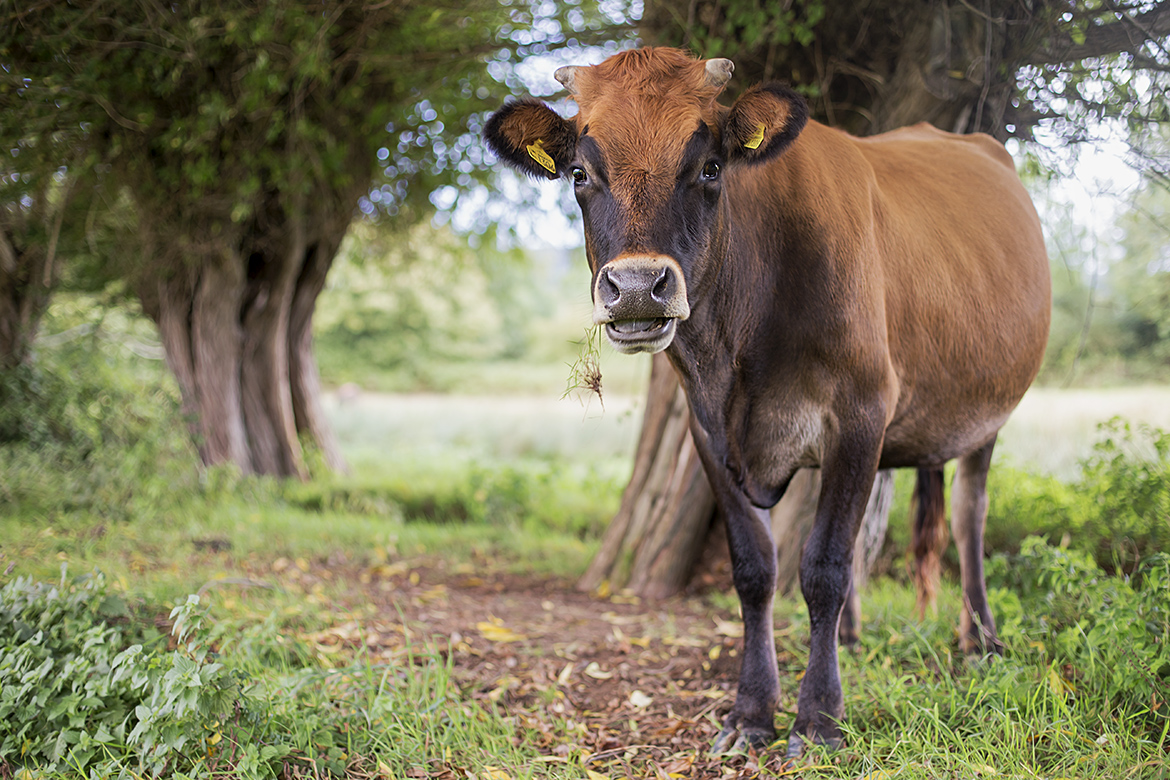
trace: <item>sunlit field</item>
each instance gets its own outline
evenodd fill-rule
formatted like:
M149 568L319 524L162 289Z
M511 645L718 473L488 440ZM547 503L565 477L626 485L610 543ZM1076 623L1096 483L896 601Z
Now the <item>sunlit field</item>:
M328 394L327 410L350 457L371 465L380 458L392 459L559 457L583 461L604 460L612 464L631 458L638 434L645 400L642 396L606 394L602 401L581 392L563 399L559 394L478 396L454 395L380 394L350 390ZM1170 429L1170 387L1083 389L1032 388L1001 432L995 453L999 462L1064 478L1076 476L1079 463L1100 439L1099 425L1115 417ZM644 378L634 377L644 387Z

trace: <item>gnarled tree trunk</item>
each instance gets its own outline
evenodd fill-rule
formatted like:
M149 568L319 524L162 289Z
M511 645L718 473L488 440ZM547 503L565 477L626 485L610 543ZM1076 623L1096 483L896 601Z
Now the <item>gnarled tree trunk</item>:
M56 255L66 214L76 182L76 177L68 177L52 198L49 191L55 187L46 178L26 194L27 201L0 204L0 371L14 368L27 360L42 317L48 306L56 277Z
M7 231L0 229L0 371L15 368L27 359L42 316L48 305L51 287L45 280L46 254L41 247L32 247L26 250L16 245Z
M307 474L299 434L304 434L321 447L328 466L342 472L346 466L322 409L320 384L311 347L312 312L330 266L348 226L348 212L332 214L306 213L284 221L281 241L246 230L215 243L215 250L199 253L188 250L178 264L139 279L139 297L147 314L157 323L168 362L180 388L183 409L204 465L234 463L242 472L306 478Z
M619 509L604 535L601 547L577 587L592 591L605 584L609 589L628 590L645 597L662 598L678 592L689 584L702 558L706 569L728 569L720 564L728 558L712 490L703 471L689 429L690 410L684 392L668 359L660 354L653 357L648 398L632 474ZM800 552L815 515L820 488L819 470L802 470L797 473L781 501L771 511L773 537L778 548L778 591L789 593L797 581ZM862 588L883 542L893 490L893 472L881 471L875 485L855 550L854 582Z

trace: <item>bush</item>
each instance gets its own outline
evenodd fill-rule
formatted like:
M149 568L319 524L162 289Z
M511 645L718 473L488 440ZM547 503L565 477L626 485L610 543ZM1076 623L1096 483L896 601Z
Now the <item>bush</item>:
M1133 573L1145 559L1159 552L1170 552L1170 433L1145 425L1134 428L1118 419L1101 425L1104 438L1095 445L1092 455L1082 462L1082 476L1070 485L1053 478L1002 467L993 468L989 478L989 511L984 543L988 551L1013 552L1020 550L1024 538L1033 534L1075 551L1087 553L1097 565L1108 572Z
M129 614L124 600L108 591L101 574L67 580L64 574L56 586L19 578L0 588L0 767L19 765L97 775L132 768L158 776L166 772L206 773L206 762L224 736L220 725L244 699L238 679L212 658L199 633L202 619L197 595L172 611L178 648L169 652L158 636L124 620Z
M182 501L183 491L199 489L198 459L180 417L177 391L160 361L149 361L126 354L126 344L139 344L150 324L121 309L106 313L90 301L60 295L47 314L43 330L60 334L38 342L34 363L0 373L0 471L5 477L0 487L0 512L31 515L51 521L72 513L88 512L113 521L153 515Z
M1116 713L1147 723L1149 736L1156 738L1170 721L1170 555L1156 552L1143 559L1131 577L1104 572L1086 552L1050 546L1038 537L1028 537L1017 555L996 555L988 562L987 576L993 612L997 615L999 634L1011 655L1030 656L1040 650L1049 668L1049 685L1062 694L1106 702Z

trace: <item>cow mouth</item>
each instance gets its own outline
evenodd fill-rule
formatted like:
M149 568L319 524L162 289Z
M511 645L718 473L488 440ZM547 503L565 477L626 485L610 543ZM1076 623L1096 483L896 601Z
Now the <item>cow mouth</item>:
M673 339L677 319L676 317L617 320L606 323L606 337L617 351L628 354L643 352L659 352L666 348Z

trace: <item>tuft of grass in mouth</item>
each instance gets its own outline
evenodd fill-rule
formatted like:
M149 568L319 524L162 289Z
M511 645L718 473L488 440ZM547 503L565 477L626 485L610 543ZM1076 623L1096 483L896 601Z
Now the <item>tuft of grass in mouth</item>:
M604 402L602 390L602 377L600 369L600 348L602 337L602 325L595 325L585 329L585 338L578 342L579 351L575 362L569 365L570 372L567 382L567 387L561 398L565 398L575 393L589 392L596 395L604 408Z

